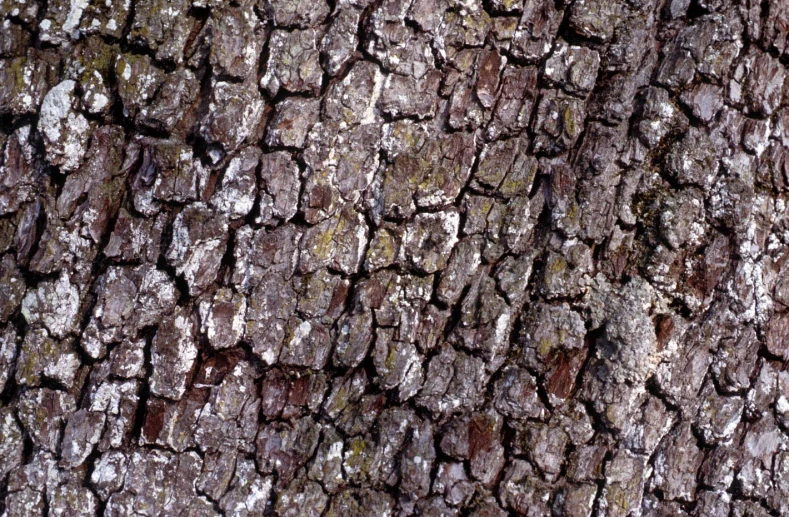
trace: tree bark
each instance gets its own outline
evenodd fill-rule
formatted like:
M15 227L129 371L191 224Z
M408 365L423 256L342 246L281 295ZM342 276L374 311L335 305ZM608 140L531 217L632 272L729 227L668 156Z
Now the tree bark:
M789 188L789 3L777 0L239 0L0 0L0 483L0 516L324 516L789 517L789 308L787 192Z

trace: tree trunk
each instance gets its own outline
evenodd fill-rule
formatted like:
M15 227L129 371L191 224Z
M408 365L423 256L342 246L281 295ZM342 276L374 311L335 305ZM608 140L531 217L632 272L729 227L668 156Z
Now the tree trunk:
M0 515L323 516L789 517L789 305L787 192L789 188L789 2L779 0L334 0L0 0L0 433Z

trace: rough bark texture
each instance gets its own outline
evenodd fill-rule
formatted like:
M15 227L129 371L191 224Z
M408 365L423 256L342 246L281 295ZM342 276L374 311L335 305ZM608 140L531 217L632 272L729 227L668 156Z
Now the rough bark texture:
M0 0L0 516L325 516L788 517L789 513L789 85L789 1L768 0Z

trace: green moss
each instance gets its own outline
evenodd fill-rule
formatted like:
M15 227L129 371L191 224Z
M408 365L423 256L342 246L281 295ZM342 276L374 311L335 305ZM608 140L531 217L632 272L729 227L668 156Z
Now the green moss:
M572 106L568 104L565 108L563 113L564 127L566 134L574 138L579 133L579 129L575 122L575 118L573 112Z
M25 83L24 74L24 70L26 62L26 58L18 58L6 61L8 72L14 79L17 92L22 92L27 90L27 86Z
M537 350L539 355L543 357L547 357L550 352L554 345L553 341L547 338L544 338L539 341Z
M554 274L559 274L563 272L568 266L567 262L564 258L559 255L555 255L549 266L549 271Z
M386 359L384 364L387 369L391 371L395 369L397 362L397 352L395 347L389 346L389 352Z

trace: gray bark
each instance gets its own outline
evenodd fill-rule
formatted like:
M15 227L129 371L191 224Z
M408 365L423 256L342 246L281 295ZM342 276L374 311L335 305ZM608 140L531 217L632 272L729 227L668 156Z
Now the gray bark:
M786 207L789 188L789 3L777 0L194 0L0 0L0 515L323 516L789 517L789 220Z

